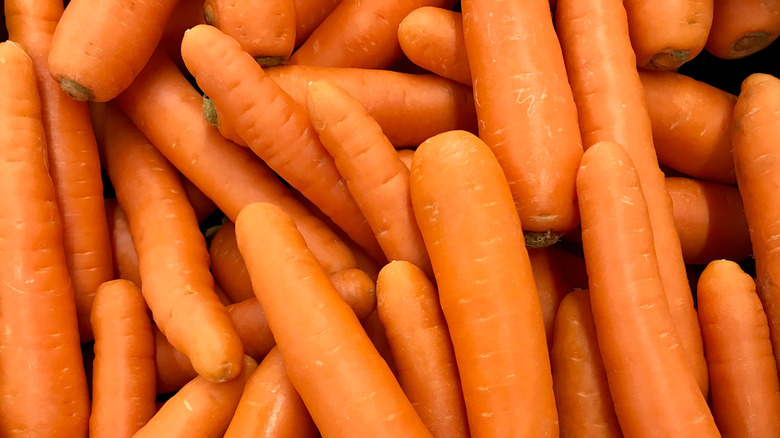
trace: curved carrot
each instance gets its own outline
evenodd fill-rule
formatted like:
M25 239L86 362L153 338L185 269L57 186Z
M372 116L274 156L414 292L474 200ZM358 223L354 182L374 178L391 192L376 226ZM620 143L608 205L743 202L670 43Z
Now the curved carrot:
M548 1L540 0L519 2L503 0L466 0L462 2L464 40L471 71L480 136L495 154L506 176L525 231L564 233L577 226L578 218L574 183L577 168L583 152L577 118L577 110L567 78L566 68L553 25Z
M698 307L711 379L713 416L723 436L765 437L780 436L780 385L778 381L777 366L773 355L766 316L761 303L755 292L755 282L735 262L724 260L717 260L708 264L699 278L697 287Z
M735 127L732 133L733 154L738 185L743 202L745 214L749 228L756 268L756 281L758 293L767 315L775 358L780 364L780 288L774 279L780 275L779 240L776 236L780 235L780 216L772 201L780 184L780 163L775 159L778 149L777 139L780 135L780 79L766 74L753 74L743 81L734 112Z
M294 0L295 26L295 47L300 46L332 11L339 4L341 0Z
M356 263L351 251L333 232L292 197L291 193L270 169L250 151L245 150L226 140L203 119L201 97L164 53L157 51L150 60L145 69L117 100L124 111L152 142L158 150L208 197L213 200L227 217L234 221L240 209L252 202L260 201L271 202L281 207L294 218L309 247L328 272L355 267Z
M88 428L89 396L80 347L75 302L63 248L63 236L53 185L46 166L46 142L33 62L20 47L11 42L2 42L0 49L0 122L0 167L5 183L0 186L0 196L4 206L0 211L0 271L0 390L0 435L4 437L59 436L66 432L73 437L86 437Z
M578 110L580 128L585 149L600 141L608 140L617 142L626 149L637 170L649 211L653 237L664 289L676 331L703 393L707 393L707 375L701 336L678 236L675 228L671 202L665 189L664 176L659 167L653 144L651 124L647 113L643 90L630 42L627 16L621 0L594 0L585 2L577 0L559 0L556 9L556 24Z
M128 280L114 280L102 284L97 291L91 316L91 322L95 333L94 358L92 381L92 409L90 417L90 436L95 438L108 437L131 437L156 413L155 368L155 345L151 322L147 314L147 305L138 287Z
M640 70L639 74L643 87L652 128L653 143L658 157L658 161L689 176L707 180L731 184L736 182L733 161L731 154L731 131L733 123L733 112L736 96L684 75L671 72L652 72Z
M47 60L55 26L63 11L63 3L58 0L34 1L11 0L4 2L10 38L21 45L32 60L35 67L39 93L41 98L42 118L46 138L49 172L53 181L64 237L64 248L69 274L73 283L81 342L92 340L91 328L89 322L92 303L96 290L100 284L114 278L108 229L103 200L103 188L98 152L86 104L76 102L66 96L50 74Z
M415 153L411 174L411 189L414 211L430 256L439 291L441 306L447 321L458 365L472 435L492 434L499 437L514 434L525 436L554 436L558 427L542 313L519 220L507 181L495 157L486 144L470 133L455 131L436 135L420 145Z
M446 322L442 313L435 287L420 268L406 261L393 261L383 267L377 280L377 308L380 319L384 327L398 372L399 383L417 412L434 437L469 437L469 432L464 401L455 357Z
M714 11L712 27L705 48L708 52L717 57L725 59L737 59L753 54L769 46L780 34L780 0L714 0Z
M387 436L413 437L430 435L403 392L391 371L374 348L353 312L339 295L325 273L310 253L291 219L279 208L267 203L254 203L243 209L236 222L236 232L240 250L246 262L258 298L263 308L272 332L286 363L289 376L323 435L344 436L381 434Z
M95 3L89 0L71 0L55 29L48 58L51 76L60 83L61 87L71 98L81 101L90 100L104 102L115 97L128 86L143 68L161 39L165 26L177 3L175 0L114 0Z
M247 143L251 149L284 179L320 208L356 242L378 260L383 260L382 252L371 230L338 172L332 158L321 144L304 108L299 105L272 80L265 75L262 69L233 39L211 26L201 25L187 31L182 43L182 55L186 65L206 94L212 98L224 118L228 118L236 131Z
M607 380L607 375L601 357L589 297L588 290L574 290L561 301L555 321L554 339L550 353L556 403L560 420L560 434L561 438L590 437L622 437L621 429L616 416Z
M284 360L278 348L273 348L248 379L234 415L224 436L226 438L254 437L259 438L314 438L318 436L318 431L301 399L288 376Z
M706 264L713 260L724 259L739 261L746 259L751 253L751 244L748 226L745 216L743 203L738 188L734 186L680 177L669 177L665 180L668 193L672 200L675 222L680 238L684 258L687 264Z
M561 274L559 268L555 264L548 250L549 248L528 248L528 254L539 299L542 311L548 348L552 345L556 315L560 304L563 299L570 291L571 287Z
M676 331L667 302L654 245L649 210L642 191L639 172L625 149L617 143L604 141L591 146L585 153L577 178L577 189L582 221L582 238L590 285L590 300L600 349L616 413L625 436L680 436L713 437L720 436ZM558 7L562 7L565 0L559 0Z
M387 260L406 260L421 268L432 279L430 261L412 210L409 187L409 171L400 160L393 146L383 133L381 127L366 112L364 107L344 89L327 81L318 81L309 84L307 96L309 116L322 144L333 159L349 190L374 233Z
M109 234L113 257L114 267L114 271L117 278L127 280L133 282L136 286L141 287L141 278L138 258L132 238L127 217L124 211L115 199L105 199L106 214L109 225Z
M102 107L95 107L93 120L106 170L117 194L117 198L127 215L139 261L140 272L143 284L142 292L160 329L177 349L189 357L199 374L210 380L219 381L229 380L240 373L243 347L225 309L214 292L214 281L208 269L208 253L193 210L183 191L179 174L133 125L113 103Z

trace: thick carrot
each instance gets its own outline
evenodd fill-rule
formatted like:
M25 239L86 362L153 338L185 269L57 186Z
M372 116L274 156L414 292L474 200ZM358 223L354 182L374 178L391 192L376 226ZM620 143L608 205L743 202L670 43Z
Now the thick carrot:
M734 186L680 177L669 177L665 180L668 193L672 199L675 223L680 239L684 258L687 264L706 264L713 260L724 259L739 261L746 259L751 253L751 244L748 226L745 216L743 204L738 188Z
M731 132L733 121L733 112L736 96L684 75L671 72L652 72L640 70L639 74L645 94L648 112L652 127L653 141L659 162L692 177L730 184L736 183L733 161L731 154Z
M698 307L711 380L713 416L723 436L744 437L769 437L780 436L780 385L778 381L777 366L773 355L766 315L756 293L753 278L747 274L733 261L717 260L708 264L699 278L697 287Z
M188 357L199 374L210 380L223 381L233 378L241 371L243 348L226 310L214 292L214 281L208 269L208 254L204 238L200 232L195 214L184 193L179 174L122 113L114 103L93 108L93 120L104 166L116 192L117 198L127 215L134 244L138 255L143 294L160 329L177 349Z
M4 2L10 39L20 44L31 58L35 67L46 139L49 171L53 182L64 235L64 251L75 296L81 342L92 340L91 328L89 322L92 303L97 288L102 282L113 279L113 268L111 262L111 250L103 201L103 189L98 152L86 105L69 99L50 75L47 59L55 26L63 11L63 5L61 0L29 1L11 0Z
M388 68L403 56L397 37L397 30L400 23L407 14L417 8L424 6L434 6L450 9L457 2L453 0L402 0L389 2L382 0L342 0L312 33L309 37L293 54L290 59L290 64L381 69Z
M327 276L309 251L291 219L279 208L267 203L254 203L243 209L235 223L239 247L247 265L257 297L263 308L274 337L287 365L289 376L323 436L399 436L410 437L430 435L388 367L371 343L353 312L340 296Z
M116 99L123 110L153 143L158 150L208 197L213 200L224 214L234 222L242 207L256 201L271 202L278 205L294 218L309 247L328 272L356 267L355 259L348 247L326 226L297 201L267 166L250 151L245 150L226 140L203 119L201 97L164 53L158 50L130 87Z
M382 129L359 102L342 88L327 81L319 81L309 84L307 98L309 115L322 144L333 159L349 190L372 230L387 260L406 260L421 268L432 279L430 261L412 210L409 186L409 171L400 160L393 146L383 133Z
M756 266L756 282L758 293L767 315L775 358L780 364L780 287L775 279L780 275L780 238L780 216L774 202L780 182L780 163L776 159L779 145L777 139L780 134L780 79L767 74L753 74L743 81L734 112L735 126L732 135L733 154L738 184L749 229Z
M177 4L176 0L114 0L97 3L87 0L71 0L55 29L48 58L51 76L60 83L61 87L71 98L81 101L91 100L105 102L115 97L131 83L144 66L160 41L167 22Z
M439 291L440 303L448 324L460 374L471 434L475 436L557 436L558 427L542 313L519 220L507 181L501 168L488 146L474 135L463 131L453 131L435 136L420 145L415 153L411 173L411 189L414 211L430 256Z
M232 418L242 394L246 381L255 370L257 366L257 362L249 356L244 356L241 372L231 380L224 382L214 382L206 379L202 376L196 377L170 398L150 420L146 425L135 434L133 438L210 438L223 436Z
M398 372L399 383L417 412L434 437L468 437L469 433L463 396L452 344L445 319L440 306L436 289L424 272L418 267L406 261L392 261L381 269L377 283L377 308L380 319L384 327Z
M717 57L725 59L737 59L753 54L769 46L780 34L780 0L715 0L713 22L705 48L708 52Z
M555 322L554 339L550 353L556 403L560 420L560 437L565 438L590 437L623 437L615 412L607 380L607 375L601 357L590 302L590 298L587 290L576 290L564 297L560 304Z
M615 141L625 148L637 169L651 219L653 237L664 289L677 333L692 369L703 393L707 393L707 375L700 330L686 273L678 235L674 223L671 201L666 192L663 174L658 165L652 138L651 124L647 113L643 91L629 37L628 20L621 0L593 0L585 2L576 0L559 0L556 9L556 24L578 110L580 127L585 148L604 140Z
M4 437L49 436L86 437L88 432L89 396L80 347L75 302L63 247L63 236L53 185L46 166L46 142L33 62L20 47L11 42L2 42L0 47L0 125L0 172L4 179L0 191L3 207L0 211L0 270L0 405L0 435Z
M254 437L259 438L316 438L319 434L304 404L288 376L284 360L278 348L273 348L248 379L234 415L224 436L226 438Z
M591 146L585 153L577 178L577 189L582 221L582 240L589 278L590 298L599 346L617 416L625 436L648 437L668 437L672 436L711 437L720 436L676 331L666 299L655 250L649 212L641 187L640 176L627 151L617 143L606 141ZM558 7L563 7L565 0L559 0Z
M115 199L111 198L105 200L106 213L109 225L109 233L113 257L114 268L115 276L119 279L124 279L133 282L136 286L141 287L141 278L138 257L132 238L127 217L124 211Z
M570 291L571 287L562 275L559 268L554 262L550 254L549 248L528 248L528 254L532 269L534 280L538 294L543 316L548 349L551 347L553 338L554 328L558 308L562 300Z
M332 158L321 144L312 126L305 108L299 105L272 80L265 75L262 69L233 39L211 26L201 25L187 31L182 43L182 55L186 65L206 94L212 98L222 117L229 119L234 128L256 154L284 179L314 203L374 258L382 260L383 254L371 230L337 170Z
M329 14L339 4L340 0L294 0L294 11L296 20L295 25L295 47L300 46Z
M575 227L578 222L575 188L576 170L583 152L577 118L577 111L547 1L466 0L462 2L464 40L471 71L480 136L495 154L508 180L523 227L525 231L564 233Z
M95 333L94 358L92 381L92 409L90 417L90 436L97 438L105 437L130 438L156 413L155 368L155 343L151 322L147 314L147 305L138 287L128 280L114 280L102 284L98 289L91 315L91 321Z

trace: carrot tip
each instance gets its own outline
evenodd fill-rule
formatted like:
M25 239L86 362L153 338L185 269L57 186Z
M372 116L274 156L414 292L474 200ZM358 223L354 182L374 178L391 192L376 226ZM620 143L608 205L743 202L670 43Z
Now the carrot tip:
M526 246L532 248L544 248L555 244L560 238L563 235L551 229L545 232L525 231L523 232Z
M758 32L748 33L736 40L732 46L729 53L732 58L741 58L757 52L768 46L773 41L769 33L765 31L760 31Z
M648 62L647 68L654 70L663 70L667 71L676 69L689 60L690 56L690 50L670 50L655 54Z
M285 57L279 56L257 56L253 59L263 68L277 66L286 64L287 60Z
M88 88L84 86L79 83L63 77L58 80L63 91L71 98L78 101L85 101L94 100L94 92Z
M204 95L203 100L202 107L205 119L211 125L215 127L219 127L218 118L217 112L213 100L208 97Z

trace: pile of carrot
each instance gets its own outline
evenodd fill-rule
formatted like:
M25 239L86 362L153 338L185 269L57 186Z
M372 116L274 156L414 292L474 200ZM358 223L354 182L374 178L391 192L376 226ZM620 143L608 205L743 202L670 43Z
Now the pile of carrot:
M114 0L110 2L5 0L0 58L0 410L0 437L231 437L780 437L780 74L775 41L780 34L780 0L267 0ZM740 76L735 94L697 77L694 66L705 57L725 68L764 57L767 65Z

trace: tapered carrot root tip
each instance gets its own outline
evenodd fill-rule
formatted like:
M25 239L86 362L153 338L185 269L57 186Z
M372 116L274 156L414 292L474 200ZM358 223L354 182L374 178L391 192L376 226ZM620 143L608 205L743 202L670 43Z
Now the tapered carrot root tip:
M94 100L94 92L88 88L80 84L79 83L63 77L62 76L59 80L62 90L71 98L78 101L87 101Z
M668 51L657 53L649 60L648 65L650 69L667 71L676 69L686 62L690 59L690 50L668 50Z
M206 96L204 96L202 105L204 116L207 122L211 125L218 128L219 127L217 111L215 106L213 100Z
M280 56L258 56L254 58L260 66L264 68L277 66L287 64L287 58Z
M729 53L732 58L741 58L755 53L767 47L773 41L769 33L764 31L748 33L736 40L732 46Z
M551 229L545 232L539 232L525 231L523 232L526 246L530 248L543 248L548 247L556 243L560 238L563 235Z

